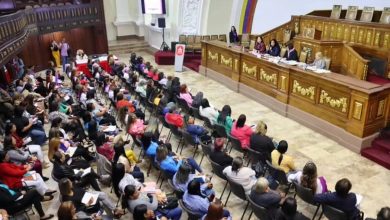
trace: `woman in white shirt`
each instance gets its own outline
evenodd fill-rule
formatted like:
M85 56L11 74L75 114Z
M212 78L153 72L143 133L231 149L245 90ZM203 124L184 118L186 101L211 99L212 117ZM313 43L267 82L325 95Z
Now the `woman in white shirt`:
M243 159L240 157L236 157L233 161L231 166L226 167L223 171L223 174L236 183L242 185L244 189L246 194L249 195L251 191L252 187L256 182L257 180L255 175L256 175L255 171L250 168L246 167L243 167Z
M303 171L299 171L295 173L288 175L288 181L291 182L295 182L302 186L313 190L314 194L319 194L324 193L328 191L326 181L324 177L317 177L317 169L316 165L312 162L309 162L304 166Z
M201 102L201 106L199 107L199 111L200 115L204 117L209 119L212 125L214 125L219 114L218 109L217 111L214 107L210 106L209 102L205 97Z

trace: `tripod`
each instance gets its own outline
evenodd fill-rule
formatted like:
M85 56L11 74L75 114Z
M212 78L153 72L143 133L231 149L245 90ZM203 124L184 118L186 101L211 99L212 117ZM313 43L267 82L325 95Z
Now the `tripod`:
M160 47L160 50L162 51L166 51L170 48L169 47L165 41L165 37L164 30L166 28L163 28L162 35L163 41Z

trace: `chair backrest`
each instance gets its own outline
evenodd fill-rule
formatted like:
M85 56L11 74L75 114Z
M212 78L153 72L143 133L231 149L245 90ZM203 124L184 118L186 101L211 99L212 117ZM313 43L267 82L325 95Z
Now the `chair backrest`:
M300 54L299 58L299 62L306 63L307 59L307 55L308 55L307 51L301 51Z
M264 164L265 164L266 158L262 153L254 150L250 148L248 148L248 152L250 153L247 154L250 162L251 164L255 164L260 161L261 162Z
M196 36L195 37L195 43L196 43L200 44L201 42L202 36L198 35Z
M166 121L164 116L159 116L159 119L162 123L164 127L169 128L170 128L168 123Z
M282 47L280 53L280 55L279 56L283 58L287 52L287 47Z
M227 138L227 135L225 127L219 124L215 124L214 126L215 130L217 133L219 137Z
M330 69L331 59L327 57L324 58L326 65L326 69L329 70Z
M210 129L214 129L212 125L211 124L210 120L206 117L202 117L206 127Z
M255 214L256 217L262 220L268 220L270 219L268 214L268 210L265 208L256 204L248 195L247 198L252 208L252 210Z
M228 41L227 40L226 34L222 34L220 35L219 36L219 40L224 42Z
M251 40L250 43L249 48L250 52L252 50L254 50L255 42L255 40Z
M243 186L238 183L235 182L228 177L227 176L227 181L228 181L230 186L230 190L238 197L243 200L247 200L247 199L244 188L243 187Z
M250 40L249 34L247 33L243 33L241 38L241 42L249 42Z
M179 128L174 125L170 124L169 123L169 127L171 131L174 135L178 137L182 137L182 132L178 129Z
M208 41L210 40L210 35L204 35L203 38L203 40Z
M133 140L133 142L136 146L141 147L142 147L142 142L133 134L131 134L131 136Z
M228 138L233 149L234 149L240 152L243 152L242 145L241 147L241 142L237 139L234 137L230 135L228 135Z
M218 40L218 35L211 35L211 40Z
M221 166L210 159L210 161L213 173L219 177L225 180L227 180L226 176L223 173L223 169L225 168Z
M201 143L202 152L207 156L208 156L212 153L212 149L211 144L207 144Z
M314 195L313 190L302 186L296 182L294 181L293 183L295 187L296 191L296 193L301 199L307 203L314 205L316 205L316 203L314 201Z
M183 130L181 133L182 133L183 139L185 144L187 145L191 145L195 146L196 144L194 140L193 136L186 131Z
M348 218L345 212L342 211L331 206L323 204L322 207L323 212L325 216L329 219L334 220L347 220Z
M167 181L169 186L173 189L175 194L178 199L182 199L182 198L184 194L184 192L178 189L176 189L173 183L173 180L172 179L168 179Z
M201 116L198 108L190 107L190 111L191 115L197 119L203 120L202 116Z
M187 38L187 44L193 44L195 41L195 36L193 35L188 35Z
M191 220L197 220L201 218L203 216L200 216L195 213L187 207L186 206L182 200L180 198L179 203L182 208L188 215L188 219Z
M268 166L268 170L270 174L278 184L284 185L288 185L288 181L286 175L284 171L274 166L273 166L271 162L267 160L266 162Z
M186 35L179 35L179 43L186 43L187 42Z

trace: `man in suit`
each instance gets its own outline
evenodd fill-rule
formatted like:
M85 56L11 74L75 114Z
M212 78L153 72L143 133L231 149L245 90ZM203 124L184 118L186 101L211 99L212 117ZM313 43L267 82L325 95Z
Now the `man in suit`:
M285 58L288 60L292 60L297 61L299 60L297 51L295 49L293 45L294 44L289 43L287 47L288 47L288 50L286 54L285 53Z

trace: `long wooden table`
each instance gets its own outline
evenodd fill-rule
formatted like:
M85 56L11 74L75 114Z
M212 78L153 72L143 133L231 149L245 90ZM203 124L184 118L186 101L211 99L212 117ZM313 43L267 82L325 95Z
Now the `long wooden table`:
M367 146L378 133L389 121L389 103L390 85L379 85L336 73L319 74L293 66L277 63L273 63L257 57L250 53L228 47L225 42L215 41L203 41L202 46L202 64L199 72L218 80L239 92L246 94L271 108L308 126L317 130L356 151L360 151L361 147Z

